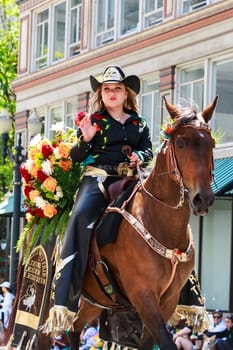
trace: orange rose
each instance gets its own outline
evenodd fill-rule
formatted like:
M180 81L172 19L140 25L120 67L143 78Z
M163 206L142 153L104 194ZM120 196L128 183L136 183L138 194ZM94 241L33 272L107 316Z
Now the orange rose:
M37 173L39 169L34 163L31 168L30 174L34 177L36 178L37 177Z
M57 214L57 210L54 206L50 204L46 204L44 208L43 207L43 212L46 217L51 218L55 215Z
M31 192L30 190L29 196L30 200L34 203L35 202L35 198L39 197L40 196L40 192L37 190L32 190Z
M65 171L69 171L72 165L72 161L70 160L60 160L58 164L60 168L61 168Z
M46 189L51 192L55 192L56 186L57 186L57 182L56 179L50 176L51 177L49 177L43 182L42 187Z
M58 147L59 148L59 152L62 158L68 158L68 157L70 153L71 147L72 147L71 144L69 144L61 142Z

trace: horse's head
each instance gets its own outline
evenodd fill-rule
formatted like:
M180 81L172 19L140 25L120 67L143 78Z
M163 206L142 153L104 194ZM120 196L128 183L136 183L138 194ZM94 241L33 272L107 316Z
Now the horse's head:
M199 113L190 108L180 108L171 104L164 98L167 109L173 121L169 130L169 140L168 144L170 145L173 170L169 164L171 172L180 174L176 174L176 178L180 178L186 190L188 191L191 209L195 215L206 215L209 207L214 203L214 194L211 187L213 164L213 149L215 144L208 124L213 114L218 98L216 97L215 99L206 109Z

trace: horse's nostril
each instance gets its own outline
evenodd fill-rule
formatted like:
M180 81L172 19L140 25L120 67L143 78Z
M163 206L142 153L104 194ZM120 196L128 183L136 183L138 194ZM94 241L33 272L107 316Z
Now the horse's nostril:
M197 193L193 199L193 205L197 208L207 208L213 205L214 201L214 194L211 192L204 196L200 193Z
M200 206L202 202L202 200L200 194L198 194L200 193L196 194L193 200L193 204L196 206Z

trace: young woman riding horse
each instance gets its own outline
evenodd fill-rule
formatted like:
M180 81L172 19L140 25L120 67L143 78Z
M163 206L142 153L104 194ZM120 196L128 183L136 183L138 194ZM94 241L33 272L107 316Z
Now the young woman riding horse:
M122 209L116 208L123 218L120 225L116 241L105 245L100 251L100 259L95 265L105 264L110 268L122 292L137 312L144 325L144 335L139 349L144 350L152 349L154 343L159 345L160 350L175 350L176 346L167 331L165 324L173 313L178 302L180 291L191 273L194 263L194 250L191 232L188 225L191 210L195 215L206 215L215 198L211 187L213 164L213 151L214 143L208 124L212 116L218 98L201 113L188 109L180 109L172 105L165 100L166 107L173 121L164 131L164 139L154 167L146 180L142 180ZM71 344L71 349L78 349L78 337L85 323L99 316L102 310L100 307L116 308L116 302L110 301L102 291L94 276L88 264L82 291L85 297L82 301L74 326L75 330ZM150 155L150 148L148 144L145 154ZM64 324L60 318L58 328Z
M102 78L98 80L91 75L90 79L92 88L95 93L94 98L94 105L96 112L90 115L83 113L77 121L79 127L78 132L78 143L71 151L72 161L83 162L85 169L84 177L81 183L66 233L61 256L61 262L57 268L53 282L54 296L54 304L51 314L65 321L58 326L65 330L76 314L87 264L90 241L95 223L108 204L107 190L110 185L127 175L127 169L137 165L146 166L152 159L153 155L148 126L143 118L138 115L138 109L136 97L140 89L140 79L134 75L126 76L119 66L112 65L107 67ZM127 156L123 150L126 145L131 147L132 151Z

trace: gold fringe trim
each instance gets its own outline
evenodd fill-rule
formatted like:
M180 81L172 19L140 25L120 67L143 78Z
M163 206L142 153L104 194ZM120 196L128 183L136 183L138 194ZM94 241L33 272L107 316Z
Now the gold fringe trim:
M56 241L52 255L52 260L54 265L57 265L58 261L59 261L62 248L63 242L63 240L59 234L56 239Z
M208 313L204 307L182 305L178 305L174 313L170 319L169 322L172 326L176 326L179 322L181 320L186 319L187 321L187 325L193 327L193 333L203 333L203 331L209 328L210 321L209 318Z
M110 350L138 350L135 348L131 348L120 345L113 342L110 342L110 343L106 341L104 341L103 345L102 350L108 350L109 348L109 344L111 344L111 346Z
M76 313L70 311L67 307L56 305L50 309L49 316L44 325L41 326L40 330L44 333L48 334L51 333L56 335L67 330L74 331L73 324L75 317Z

